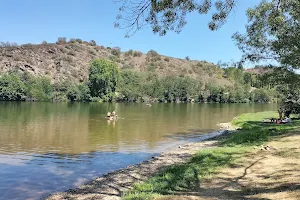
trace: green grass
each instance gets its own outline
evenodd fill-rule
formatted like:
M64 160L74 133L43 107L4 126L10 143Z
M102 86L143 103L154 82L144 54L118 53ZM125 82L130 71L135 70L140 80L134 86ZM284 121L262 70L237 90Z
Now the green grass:
M261 112L259 113L254 113L244 114L233 120L232 123L242 128L241 130L236 133L225 136L219 142L220 147L212 149L202 150L195 155L186 163L169 167L148 180L144 183L139 183L134 185L133 189L125 194L121 199L128 200L143 200L152 199L155 197L162 195L171 195L180 192L184 192L195 191L199 185L201 179L211 177L221 168L234 164L248 152L252 150L254 145L260 145L274 137L284 134L289 131L300 127L300 121L294 121L291 125L287 124L285 125L267 124L260 122L265 118L275 117L279 114L275 112Z
M203 177L207 177L211 176L215 173L218 168L227 166L234 163L234 161L242 156L242 154L246 152L249 148L239 148L227 147L225 148L219 148L207 150L203 150L191 158L190 161L184 164L171 166L150 179L144 183L140 184L135 184L133 190L129 191L122 199L129 200L142 200L151 199L157 196L162 195L176 194L178 192L186 192L195 190L199 185L200 181Z
M240 116L232 121L232 124L242 128L237 134L232 134L225 138L220 141L220 144L225 146L248 145L260 145L268 141L273 137L283 135L289 131L293 130L300 127L300 121L295 121L291 124L286 124L264 123L260 122L266 118L278 117L278 114L275 112L259 112L257 113L249 113L240 115Z

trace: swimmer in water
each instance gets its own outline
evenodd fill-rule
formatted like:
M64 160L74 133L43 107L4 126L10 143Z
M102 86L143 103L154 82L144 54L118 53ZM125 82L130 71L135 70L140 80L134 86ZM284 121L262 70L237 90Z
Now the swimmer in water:
M116 120L117 120L118 116L118 114L117 116L115 111L113 111L111 116Z
M113 120L114 118L110 112L107 112L106 118L109 120Z

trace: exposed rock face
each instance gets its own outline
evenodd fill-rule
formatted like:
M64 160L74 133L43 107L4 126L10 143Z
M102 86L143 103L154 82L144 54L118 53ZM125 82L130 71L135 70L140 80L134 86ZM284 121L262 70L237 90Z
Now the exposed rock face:
M27 72L36 76L46 76L50 77L53 83L63 81L78 82L82 82L88 79L89 62L93 59L98 58L104 58L112 60L116 62L120 68L126 68L138 71L149 71L156 72L160 75L182 75L197 78L201 78L202 82L211 81L222 84L222 85L231 83L222 77L222 70L217 66L211 63L204 61L190 61L158 55L155 51L145 54L135 51L122 52L118 49L106 48L102 46L93 46L86 42L81 43L75 42L67 42L69 43L57 44L44 44L36 45L28 44L20 46L0 47L0 74L11 70L16 71Z

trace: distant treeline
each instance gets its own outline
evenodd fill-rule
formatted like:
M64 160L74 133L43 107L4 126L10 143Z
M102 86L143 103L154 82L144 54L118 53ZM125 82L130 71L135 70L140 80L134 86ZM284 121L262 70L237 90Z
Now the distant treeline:
M138 72L128 69L119 71L117 65L110 61L102 59L95 59L90 64L89 78L88 82L78 84L74 84L67 82L52 84L49 78L45 77L35 77L27 73L10 72L0 75L0 100L5 101L98 101L109 102L113 101L120 102L209 102L228 103L269 102L277 99L281 95L265 78L265 77L246 72L241 68L236 68L232 67L224 69L223 76L232 81L232 85L219 85L212 82L206 82L186 76L160 76L154 72Z

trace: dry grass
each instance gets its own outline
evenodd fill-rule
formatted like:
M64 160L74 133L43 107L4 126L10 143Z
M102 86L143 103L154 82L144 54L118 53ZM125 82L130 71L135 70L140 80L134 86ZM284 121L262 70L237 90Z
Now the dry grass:
M71 64L78 73L83 74L85 80L88 76L89 62L94 58L104 58L108 59L112 58L112 54L114 54L115 61L121 69L126 66L130 65L132 70L141 71L145 71L149 70L148 67L151 62L158 66L155 70L156 73L161 76L168 75L176 75L174 76L185 75L194 78L200 79L203 83L208 82L214 82L221 85L232 85L231 82L224 78L219 79L217 75L218 67L211 63L199 61L188 61L181 59L163 56L154 51L150 51L150 53L146 54L136 51L121 52L119 48L108 49L101 46L91 46L79 40L77 42L74 38L74 42L63 42L60 44L34 45L23 45L22 48L12 47L2 47L6 49L2 52L3 57L0 61L0 73L2 73L14 69L22 69L22 65L20 65L20 61L27 61L34 70L35 75L46 74L51 68L52 74L50 78L54 81L66 78L61 72L64 71L69 71L69 65ZM60 70L56 72L55 66L59 58L63 58L67 62L60 63ZM79 78L74 77L69 81L76 82L80 82ZM8 61L11 65L5 65Z
M251 153L246 155L246 156L242 161L237 164L222 170L215 176L213 178L202 180L198 188L191 192L184 193L177 196L169 196L157 198L157 200L175 200L179 199L186 200L211 200L215 199L222 200L228 199L235 200L241 199L272 200L277 200L281 199L288 200L296 200L300 199L300 149L299 145L300 141L300 131L291 132L287 137L278 138L278 139L267 144L269 146L275 147L277 149L269 150L256 149Z

